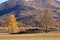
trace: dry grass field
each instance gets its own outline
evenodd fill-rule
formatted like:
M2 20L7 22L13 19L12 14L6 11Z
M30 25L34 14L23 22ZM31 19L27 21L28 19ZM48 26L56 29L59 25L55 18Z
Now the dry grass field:
M60 32L56 32L58 33L55 32L53 33L36 33L32 34L34 33L30 34L13 34L15 35L11 34L5 33L0 33L0 40L60 40Z

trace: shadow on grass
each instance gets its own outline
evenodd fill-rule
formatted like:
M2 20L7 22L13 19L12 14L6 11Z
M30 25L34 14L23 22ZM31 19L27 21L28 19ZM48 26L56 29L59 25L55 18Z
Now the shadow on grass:
M18 33L9 33L14 35L15 34L31 34L40 33L44 33L53 32L55 30L45 30L33 29L29 29L27 30L21 31Z
M29 30L22 31L18 33L9 33L12 34L30 34L35 33L33 34L38 33L42 33L42 31L38 29L27 29Z

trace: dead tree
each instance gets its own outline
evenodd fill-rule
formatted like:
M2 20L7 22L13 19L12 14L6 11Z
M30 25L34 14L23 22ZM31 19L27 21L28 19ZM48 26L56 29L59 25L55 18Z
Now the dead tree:
M46 33L48 29L53 27L54 25L54 21L51 10L49 8L47 9L46 10L43 20L43 25L46 31Z
M40 24L43 30L45 30L47 32L48 29L53 27L54 25L54 21L51 10L48 8L47 8L43 14L43 11L40 10L39 14L40 12L39 17L40 15Z

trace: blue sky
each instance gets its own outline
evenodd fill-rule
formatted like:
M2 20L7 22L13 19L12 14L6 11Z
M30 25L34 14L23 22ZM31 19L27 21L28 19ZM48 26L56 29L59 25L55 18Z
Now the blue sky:
M0 0L0 3L3 3L4 2L8 0Z
M59 1L60 1L60 0L57 0Z

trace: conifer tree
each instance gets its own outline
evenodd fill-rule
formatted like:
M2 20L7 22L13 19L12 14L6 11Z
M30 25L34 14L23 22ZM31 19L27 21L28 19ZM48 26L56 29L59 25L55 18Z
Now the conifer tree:
M19 27L18 26L15 18L14 15L10 15L8 21L8 29L10 33L15 33L19 32Z

